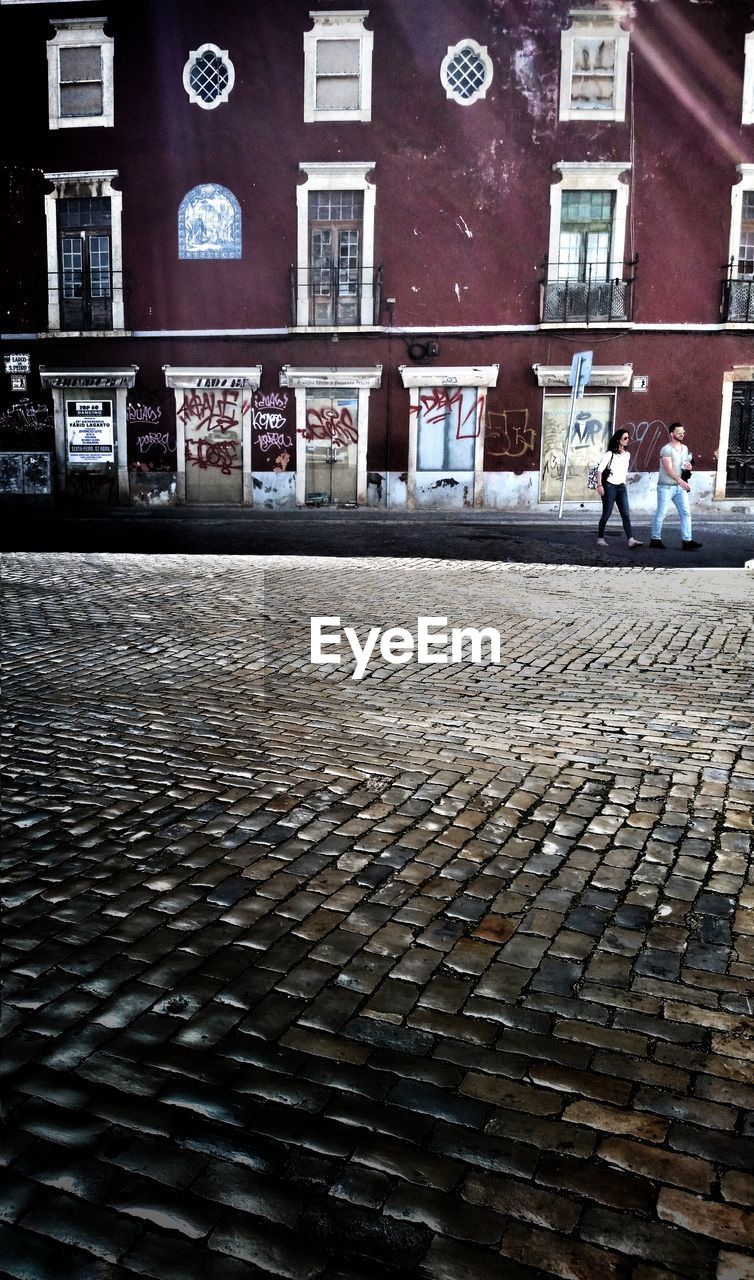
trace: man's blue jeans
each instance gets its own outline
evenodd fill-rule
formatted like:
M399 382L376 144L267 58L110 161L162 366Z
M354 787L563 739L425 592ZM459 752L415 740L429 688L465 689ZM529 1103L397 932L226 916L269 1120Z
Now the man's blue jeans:
M683 542L692 540L690 508L688 493L678 485L657 485L657 505L651 528L651 538L661 540L662 527L667 511L669 502L672 501L676 508L680 517L681 535Z

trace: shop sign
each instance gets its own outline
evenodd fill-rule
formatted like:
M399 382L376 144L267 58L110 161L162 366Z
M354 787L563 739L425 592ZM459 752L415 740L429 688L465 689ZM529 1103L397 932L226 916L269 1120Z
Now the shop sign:
M6 374L27 374L31 373L30 356L28 353L8 353L4 355L4 370Z
M65 404L66 430L69 464L114 463L113 405L111 400L67 400Z

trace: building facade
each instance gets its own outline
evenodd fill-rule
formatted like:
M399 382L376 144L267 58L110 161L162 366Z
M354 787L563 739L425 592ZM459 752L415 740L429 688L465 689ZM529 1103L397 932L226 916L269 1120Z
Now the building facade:
M565 491L565 509L597 501L585 478L614 428L631 432L632 507L649 511L667 424L682 418L696 462L692 502L699 508L754 499L754 9L738 0L599 0L582 8L567 0L431 0L379 0L360 10L308 0L108 0L0 0L0 19L13 114L7 129L2 194L2 386L0 390L0 494L71 502L223 504L288 507L337 503L389 507L550 511ZM572 358L591 351L591 379L577 402L565 475Z

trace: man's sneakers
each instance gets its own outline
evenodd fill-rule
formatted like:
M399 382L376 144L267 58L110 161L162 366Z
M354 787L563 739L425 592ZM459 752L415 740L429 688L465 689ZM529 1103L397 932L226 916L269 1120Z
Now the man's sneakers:
M686 540L682 542L682 549L686 551L690 551L698 549L703 545L699 542L692 539L693 540Z
M665 549L665 545L661 539L652 537L649 544L651 548L661 549Z

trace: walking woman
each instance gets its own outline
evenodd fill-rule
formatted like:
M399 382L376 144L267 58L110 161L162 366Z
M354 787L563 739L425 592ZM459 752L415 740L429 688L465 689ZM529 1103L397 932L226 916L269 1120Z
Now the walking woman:
M627 451L630 436L628 431L621 429L614 432L609 441L607 451L599 462L597 492L602 500L602 513L598 527L597 546L608 546L603 534L615 504L618 508L629 547L634 548L643 544L632 536L632 530L626 481L630 462L630 455Z

